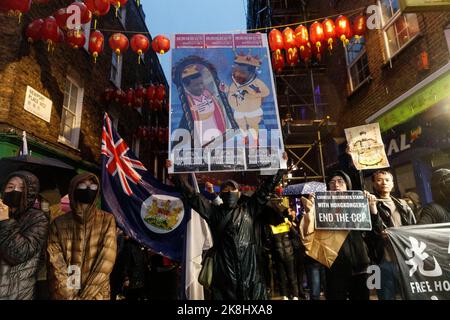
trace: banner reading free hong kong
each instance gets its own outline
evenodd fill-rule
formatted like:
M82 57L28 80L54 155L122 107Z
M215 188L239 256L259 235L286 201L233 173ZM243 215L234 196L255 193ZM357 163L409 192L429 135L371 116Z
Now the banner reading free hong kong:
M440 224L435 224L411 226L387 229L390 241L394 250L399 268L401 286L404 299L411 300L450 300L450 223L444 223Z
M170 172L268 170L278 169L283 166L280 162L284 148L281 136L280 124L266 34L178 34L173 36L171 93L170 98L170 129L169 158L174 162Z

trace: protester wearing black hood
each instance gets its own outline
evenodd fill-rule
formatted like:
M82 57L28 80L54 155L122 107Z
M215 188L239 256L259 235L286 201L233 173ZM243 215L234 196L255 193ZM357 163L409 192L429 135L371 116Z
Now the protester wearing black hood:
M431 203L422 208L419 224L426 224L443 223L450 222L450 169L437 169L432 175L430 184L433 198L434 202Z
M43 254L47 239L49 218L43 211L32 208L39 192L39 182L37 177L28 171L18 171L13 173L6 179L7 183L2 190L3 194L0 204L0 300L29 300L35 298L35 288L38 268L43 261Z
M185 176L173 175L173 181L191 207L199 213L206 221L210 227L216 251L211 288L213 300L259 300L267 298L262 268L258 262L258 254L261 250L255 229L255 221L265 208L269 194L281 180L285 170L279 170L277 174L261 184L259 189L250 197L241 197L238 184L234 180L229 180L222 184L220 191L220 197L223 202L220 206L214 205L199 193L195 192L187 182ZM172 165L171 160L166 160L166 168ZM287 157L285 153L283 157L285 161Z
M369 290L367 286L367 268L370 262L368 249L363 237L364 232L355 230L351 230L346 237L344 242L340 249L336 258L331 267L326 270L326 296L327 300L346 300L347 298L351 300L369 300ZM347 191L352 190L352 184L348 175L343 171L338 170L329 174L327 180L327 189L330 191ZM369 194L365 195L369 198L369 202L374 201L374 196ZM310 195L309 201L314 202L314 196ZM306 224L310 223L308 217ZM308 226L301 227L307 229ZM374 219L372 214L370 218Z

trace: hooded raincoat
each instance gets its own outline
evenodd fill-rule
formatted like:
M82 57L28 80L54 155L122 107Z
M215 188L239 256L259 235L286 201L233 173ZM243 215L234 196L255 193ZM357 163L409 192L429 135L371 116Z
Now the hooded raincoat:
M49 268L48 273L51 298L62 300L106 300L110 298L110 288L109 277L114 265L116 256L116 225L113 215L96 208L96 200L86 210L82 210L77 204L74 198L75 189L80 182L87 179L91 179L100 186L97 176L85 172L73 178L70 185L69 192L71 211L55 219L50 227L49 243L47 251L49 262ZM100 194L97 190L97 199Z
M35 287L39 266L43 262L42 255L47 239L49 219L47 215L40 210L34 209L33 206L39 191L39 182L36 176L29 172L25 171L18 171L11 174L6 181L15 176L20 177L24 182L24 191L22 201L25 201L24 211L19 209L14 213L10 213L10 218L0 222L0 299L15 300L27 300L34 299L35 295Z
M216 251L211 288L213 300L261 300L267 298L263 271L258 259L261 249L259 244L257 219L263 214L270 193L282 178L284 170L279 170L277 174L269 179L250 197L242 197L234 208L228 208L223 205L217 206L210 203L204 196L195 192L188 184L185 179L177 175L174 176L174 182L181 191L187 203L204 218L210 227ZM222 224L228 220L227 225Z

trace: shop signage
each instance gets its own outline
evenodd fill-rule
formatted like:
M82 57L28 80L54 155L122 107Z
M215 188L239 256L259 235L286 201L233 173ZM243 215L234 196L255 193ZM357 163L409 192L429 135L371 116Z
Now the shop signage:
M450 10L450 0L399 0L399 4L402 12L416 12L429 11L433 11Z
M47 122L51 122L50 121L52 106L52 101L28 85L27 88L24 105L24 109Z
M450 85L450 74L448 73L421 89L398 104L395 108L379 117L375 121L379 123L381 132L384 132L393 127L405 122L439 102L445 99L449 99Z

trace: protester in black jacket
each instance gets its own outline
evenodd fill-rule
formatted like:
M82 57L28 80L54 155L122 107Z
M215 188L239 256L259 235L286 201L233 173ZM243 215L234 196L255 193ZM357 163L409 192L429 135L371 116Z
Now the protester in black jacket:
M0 299L15 300L29 300L35 298L35 288L38 271L41 263L44 263L43 254L46 244L48 232L49 218L43 211L32 208L39 192L39 182L36 176L26 171L18 171L11 174L6 180L6 185L2 188L3 194L0 203Z
M434 202L431 203L422 208L420 222L419 220L418 224L426 224L443 223L450 222L450 169L438 169L432 174L431 183L431 189Z
M395 300L398 289L399 274L395 262L395 258L390 248L386 234L384 230L387 228L397 227L416 224L415 216L412 210L404 200L395 198L391 195L394 185L393 176L389 171L379 170L372 174L373 187L376 197L376 202L370 202L370 210L374 219L372 223L373 232L371 234L372 257L379 266L381 271L381 287L377 291L378 298L381 300Z
M211 288L213 300L259 300L267 298L264 278L258 259L258 255L261 249L255 233L255 221L262 212L268 200L269 194L281 180L285 170L279 170L276 175L267 179L251 197L241 197L238 184L232 180L226 181L221 187L220 197L223 202L220 206L214 205L202 195L195 192L183 177L175 174L172 179L189 205L203 217L210 227L216 251ZM168 159L165 165L169 168L172 164Z

